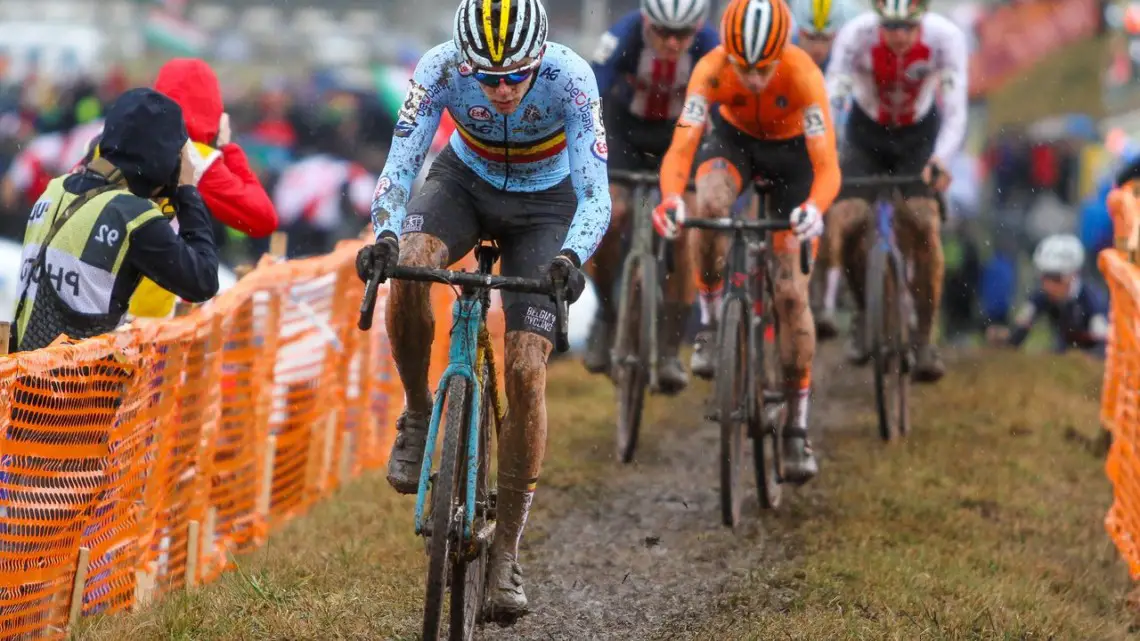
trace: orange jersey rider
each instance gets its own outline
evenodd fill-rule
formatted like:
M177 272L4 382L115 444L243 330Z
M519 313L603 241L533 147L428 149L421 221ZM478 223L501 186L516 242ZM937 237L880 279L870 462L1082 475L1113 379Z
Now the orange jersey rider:
M682 197L695 159L697 163L697 218L728 217L733 202L754 179L762 178L770 183L766 216L791 221L793 231L774 234L773 243L777 260L773 289L780 331L780 352L788 410L784 436L785 478L796 483L812 479L818 470L808 437L807 420L812 364L815 348L814 323L808 303L808 276L801 274L798 265L801 241L814 240L823 232L823 215L838 194L841 179L824 77L808 53L788 43L792 22L785 0L733 0L726 9L721 24L722 44L700 60L689 81L686 102L661 169L662 204L654 211L654 226L666 237L676 233L675 220L685 215ZM702 327L696 339L691 365L693 374L712 379L716 366L716 333L722 288L725 245L714 231L694 231Z

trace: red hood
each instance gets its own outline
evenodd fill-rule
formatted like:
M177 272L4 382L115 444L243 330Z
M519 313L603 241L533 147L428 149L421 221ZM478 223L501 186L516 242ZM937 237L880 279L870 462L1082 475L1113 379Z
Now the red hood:
M189 136L195 142L212 145L217 137L219 121L224 109L219 82L216 75L206 62L199 59L187 58L172 59L160 69L154 88L169 97L182 108Z

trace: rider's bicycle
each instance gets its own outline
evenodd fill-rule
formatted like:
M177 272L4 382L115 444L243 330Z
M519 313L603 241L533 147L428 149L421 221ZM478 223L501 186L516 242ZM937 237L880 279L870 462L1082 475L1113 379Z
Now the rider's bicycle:
M909 405L910 373L915 361L913 339L915 333L913 301L910 294L908 264L898 245L894 229L895 205L903 201L902 189L927 183L919 176L873 176L843 180L844 189L871 190L875 195L871 201L872 223L868 228L865 285L865 327L863 352L868 354L873 364L874 387L880 437L888 442L907 434L910 428Z
M653 204L651 196L660 179L659 173L629 171L610 169L610 179L622 180L632 185L633 213L630 226L630 244L623 262L618 299L616 333L611 350L612 376L616 388L618 405L616 443L618 458L624 463L631 462L635 453L647 389L655 394L661 391L658 376L658 335L659 311L663 295L664 278L668 270L668 251L671 244L654 232L651 220Z
M770 236L774 232L791 230L788 221L748 220L735 213L730 217L711 219L688 219L681 224L686 228L711 230L732 234L725 269L723 302L717 336L718 354L713 403L707 419L719 423L721 430L720 479L721 514L724 525L734 527L739 522L743 500L744 441L747 434L753 441L753 456L761 508L768 509L779 507L782 494L782 440L787 407L782 387L778 351L771 355L765 353L765 340L770 335L779 336L770 271L774 262ZM803 243L800 248L802 273L810 274L812 260L810 243ZM756 182L760 212L766 212L766 191L764 183Z
M453 310L449 362L436 390L415 506L415 532L425 537L428 565L422 638L426 641L448 638L452 641L470 641L481 618L488 571L488 555L496 528L496 493L490 465L492 431L497 436L504 412L499 400L492 342L485 322L492 289L551 295L556 304L557 350L564 353L568 348L568 312L561 287L553 290L548 280L491 275L491 269L500 255L495 245L482 243L475 249L478 272L470 272L397 266L389 268L386 275L374 274L368 283L360 312L359 329L367 331L371 326L378 288L383 278L442 283L462 288ZM445 427L438 469L431 469L442 422ZM444 603L450 597L448 635L442 635Z

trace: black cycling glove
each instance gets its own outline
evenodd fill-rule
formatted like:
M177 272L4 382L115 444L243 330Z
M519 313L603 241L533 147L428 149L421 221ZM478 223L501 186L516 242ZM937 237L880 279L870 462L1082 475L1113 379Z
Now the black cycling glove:
M365 246L358 252L356 260L356 268L358 276L366 284L373 274L379 271L383 279L386 279L388 269L397 263L399 255L399 247L397 237L390 232L383 232L375 244Z
M562 289L567 303L575 303L585 290L585 277L580 268L580 263L577 256L570 250L564 250L555 257L548 268L548 274L552 287Z

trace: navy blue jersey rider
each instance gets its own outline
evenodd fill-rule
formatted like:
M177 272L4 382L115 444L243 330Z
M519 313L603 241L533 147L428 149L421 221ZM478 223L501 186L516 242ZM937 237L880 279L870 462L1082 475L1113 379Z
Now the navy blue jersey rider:
M717 31L706 24L708 0L641 0L640 8L623 16L602 36L593 56L592 64L602 98L610 170L656 172L672 139L674 126L681 113L690 75L697 62L720 43ZM616 312L615 287L620 273L624 233L627 227L630 190L628 184L615 175L610 182L612 209L610 229L589 268L599 300L598 312L592 327L584 361L587 369L595 374L610 371L609 355ZM667 282L661 324L659 375L663 392L676 394L687 385L687 374L676 355L690 307L692 279L685 264L678 264ZM674 257L688 256L684 246L675 247Z
M1060 352L1075 349L1103 356L1108 327L1108 303L1106 294L1093 284L1082 280L1079 275L1084 262L1084 251L1080 240L1071 234L1051 236L1042 241L1034 255L1034 262L1041 280L1041 287L1031 295L1017 315L1010 331L991 327L989 334L990 341L1018 348L1025 342L1035 321L1043 317L1049 319L1054 334L1054 350Z

